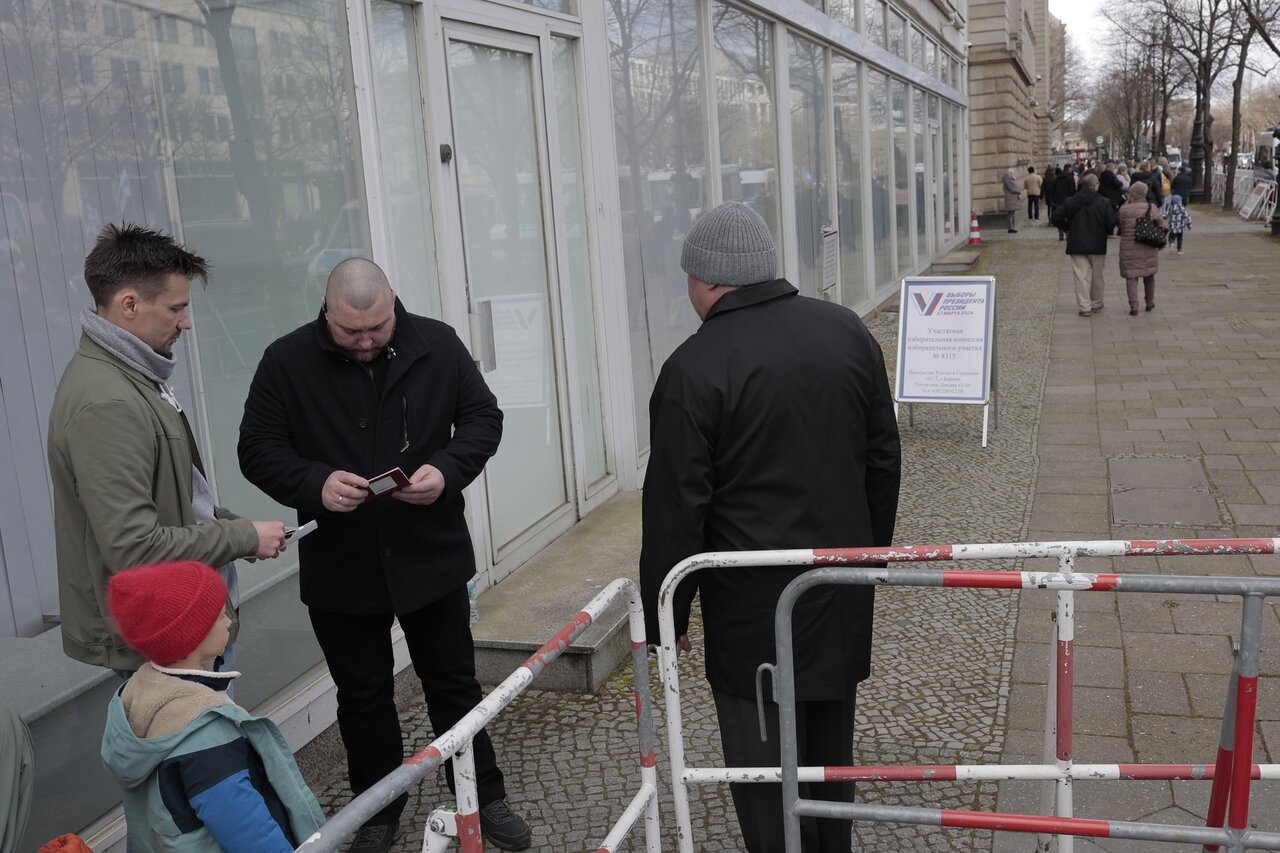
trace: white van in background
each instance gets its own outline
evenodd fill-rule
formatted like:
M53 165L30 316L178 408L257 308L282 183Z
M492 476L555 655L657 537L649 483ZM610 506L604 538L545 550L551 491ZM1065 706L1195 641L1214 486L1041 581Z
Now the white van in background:
M1181 152L1179 148L1172 146L1166 147L1166 155L1171 171L1175 173L1183 164L1183 160Z

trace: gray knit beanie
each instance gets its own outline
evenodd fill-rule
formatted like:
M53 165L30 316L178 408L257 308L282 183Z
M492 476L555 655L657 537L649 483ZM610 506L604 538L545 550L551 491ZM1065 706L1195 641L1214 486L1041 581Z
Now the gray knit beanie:
M774 280L777 273L777 253L767 225L761 216L749 207L739 202L726 202L713 209L696 222L685 237L681 257L681 268L688 274L706 283L731 286L745 286Z

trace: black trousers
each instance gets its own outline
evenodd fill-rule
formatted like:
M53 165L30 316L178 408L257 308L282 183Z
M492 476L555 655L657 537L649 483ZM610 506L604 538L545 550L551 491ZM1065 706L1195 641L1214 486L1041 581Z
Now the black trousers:
M778 706L773 702L766 705L767 742L761 742L756 701L713 691L727 767L780 766L780 748ZM846 702L822 701L797 703L797 730L800 766L847 766L852 764L852 744L856 691ZM730 788L746 848L749 853L785 853L782 814L781 784L731 783ZM806 853L851 853L851 821L808 818L801 818L802 850ZM800 783L801 798L841 801L853 801L854 783Z
M1027 195L1027 213L1028 219L1039 220L1039 212L1040 196Z
M311 609L308 614L337 689L337 720L347 755L350 786L357 795L400 766L406 756L394 697L392 629L393 614L342 614ZM414 668L422 684L434 733L441 735L484 698L475 675L474 651L469 622L469 601L464 587L399 619ZM488 734L481 730L473 742L480 805L505 797L505 787ZM405 794L386 807L374 820L398 818L408 799ZM452 762L447 762L446 779L450 791L455 791Z

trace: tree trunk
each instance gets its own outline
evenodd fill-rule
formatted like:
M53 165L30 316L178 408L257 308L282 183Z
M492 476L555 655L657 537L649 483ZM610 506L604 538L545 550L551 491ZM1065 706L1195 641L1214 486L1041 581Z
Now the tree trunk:
M1242 119L1241 108L1243 80L1247 70L1247 58L1250 44L1256 30L1250 22L1241 44L1236 74L1233 84L1232 135L1226 171L1223 205L1224 212L1234 210L1234 184L1240 143Z

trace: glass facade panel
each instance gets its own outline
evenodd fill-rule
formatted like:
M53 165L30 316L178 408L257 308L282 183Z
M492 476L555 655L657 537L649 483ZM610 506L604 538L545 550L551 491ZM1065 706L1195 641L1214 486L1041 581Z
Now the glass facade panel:
M560 153L558 179L564 209L567 262L570 278L574 354L577 378L577 405L580 409L583 479L588 486L609 474L595 315L595 301L591 265L585 177L584 173L575 41L556 37L553 41L554 78Z
M886 8L885 0L866 0L864 7L864 34L867 39L878 45L882 46L886 45L886 28L885 24Z
M928 74L933 77L937 77L937 59L938 49L936 43L930 39L926 39L925 46L925 69Z
M943 84L950 85L951 80L950 73L950 62L948 56L939 50L939 65L940 79Z
M755 209L767 222L776 242L781 243L781 217L778 190L777 153L774 95L776 89L773 68L773 25L736 7L718 3L713 6L713 33L715 78L718 92L717 109L723 201L740 200Z
M648 448L648 401L658 370L676 346L697 329L699 321L687 298L686 276L679 268L680 239L707 204L704 106L701 85L699 17L695 3L654 4L637 0L621 0L606 5L610 48L618 174L638 442L641 452Z
M909 158L908 121L908 89L902 81L891 80L892 131L896 252L898 277L905 275L912 265L910 206L910 195L912 172Z
M836 166L837 211L840 247L840 302L852 308L870 295L864 268L863 232L861 130L862 114L859 108L859 65L852 60L834 53L831 60Z
M125 220L173 232L212 263L209 286L192 288L193 334L178 348L177 395L212 451L203 459L222 504L249 518L293 518L240 478L235 448L244 397L264 346L317 315L320 287L337 258L370 251L344 7L319 0L274 4L212 4L171 0L162 15L122 3L67 0L60 16L46 3L0 5L5 71L0 119L0 174L10 179L4 187L7 242L1 247L0 317L22 319L33 337L24 342L28 358L18 364L5 351L0 376L6 397L17 384L8 370L17 367L37 396L28 405L46 419L54 387L79 338L78 312L90 303L81 272L84 257L103 224ZM58 833L82 829L119 803L119 790L102 769L98 754L105 702L119 682L111 677L95 686L74 684L31 724L38 753L34 807L22 849L32 850ZM253 709L322 660L297 594L295 553L274 560L240 565L242 631L237 646L237 702ZM42 452L35 452L33 482L46 483ZM44 424L32 420L28 432L43 436ZM47 652L46 635L31 641Z
M798 286L803 294L817 296L821 284L822 229L831 223L829 208L827 172L829 157L828 118L830 111L826 104L826 48L792 34L788 47L790 87L790 108L793 154L792 158L797 236L796 247L800 272Z
M931 253L926 239L931 206L926 199L926 187L928 176L927 165L930 161L931 155L927 148L924 117L925 111L924 95L920 90L912 89L912 133L913 155L912 182L915 213L916 246L921 262Z
M966 233L969 226L968 220L964 218L961 206L963 202L960 161L962 150L961 146L964 111L959 106L951 106L950 110L952 118L951 127L950 168L952 197L954 201L953 230L957 235Z
M889 51L902 58L907 59L907 27L905 19L898 13L890 9L887 15L887 47Z
M211 100L194 92L161 94L161 108L169 117L193 116L208 110L228 118L233 140L225 141L187 133L183 123L165 122L166 144L173 153L178 212L185 241L209 260L214 270L209 288L192 302L213 466L221 503L250 518L292 517L240 477L235 445L244 397L263 350L275 338L317 316L328 272L344 257L371 255L344 12L318 0L283 9L253 6L206 7L196 2L184 3L183 16L205 21L206 48L155 43L155 56L175 62L200 62L216 67L226 95ZM245 588L296 567L294 559L257 563L243 574Z
M910 34L910 56L909 60L913 65L924 68L924 38L922 32L912 26L909 30Z
M568 501L551 312L542 178L547 173L540 155L532 54L451 39L448 44L449 81L468 278L472 303L489 302L492 308L497 367L484 377L504 413L503 440L483 473L487 481L491 537L495 553Z
M942 151L941 178L940 182L943 196L943 219L950 227L951 233L942 238L944 242L949 242L959 232L956 226L955 207L955 200L952 184L952 178L953 174L951 166L952 146L951 134L952 118L952 111L949 104L942 102L941 117L941 143Z
M870 125L870 150L872 185L874 275L877 286L891 285L895 278L895 242L893 220L893 184L892 131L889 106L888 77L882 73L868 68L867 75L867 96L869 101L866 115Z
M863 0L828 0L828 15L833 19L853 29L857 28L856 16L858 7Z
M576 12L576 4L575 0L517 0L520 2L543 9L560 12L568 14L572 14Z
M390 252L386 271L397 293L410 311L440 319L441 307L425 151L421 82L413 8L390 0L373 0L370 5L370 39L380 162L383 175L384 209Z

